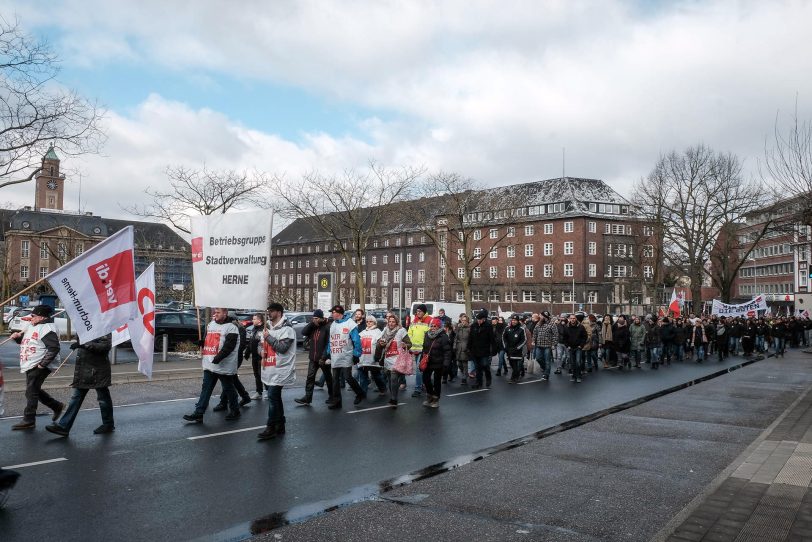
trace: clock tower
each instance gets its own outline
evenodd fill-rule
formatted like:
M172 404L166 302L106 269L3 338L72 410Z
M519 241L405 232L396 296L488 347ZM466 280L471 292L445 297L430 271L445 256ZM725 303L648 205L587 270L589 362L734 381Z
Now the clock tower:
M59 167L60 161L54 150L52 145L43 158L40 172L35 176L35 204L34 208L38 211L44 209L63 210L63 203L65 176L59 172Z

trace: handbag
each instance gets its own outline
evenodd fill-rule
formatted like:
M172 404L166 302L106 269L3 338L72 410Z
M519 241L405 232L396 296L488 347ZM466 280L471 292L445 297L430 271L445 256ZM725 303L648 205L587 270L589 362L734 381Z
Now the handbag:
M419 364L419 368L421 372L426 370L428 363L430 355L434 342L438 339L434 338L430 346L428 351L421 356L421 360Z
M393 366L394 371L400 374L408 376L414 374L413 361L412 356L405 347L398 349L397 357Z

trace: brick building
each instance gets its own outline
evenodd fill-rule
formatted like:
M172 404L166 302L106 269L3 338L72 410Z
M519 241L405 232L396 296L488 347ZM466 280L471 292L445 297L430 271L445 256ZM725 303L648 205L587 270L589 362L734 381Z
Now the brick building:
M159 300L172 296L172 284L181 284L188 289L191 284L191 267L190 248L187 242L164 224L108 219L93 214L63 210L66 175L60 173L60 161L52 147L43 158L41 172L35 177L35 206L14 210L0 210L0 235L2 250L0 254L0 272L5 298L41 278L129 224L134 226L135 256L136 273L140 273L152 262L156 262L156 285ZM46 291L48 286L42 285L41 292Z
M426 225L394 220L378 229L362 261L368 293L365 304L381 304L391 307L422 300L464 301L463 290L456 278L466 273L464 267L457 266L460 230L465 229L476 260L471 287L472 300L475 307L520 311L531 310L613 312L644 312L663 302L654 295L659 273L658 251L653 229L637 217L631 204L601 180L565 177L489 189L481 192L482 208L474 208L463 217L461 227L449 222L442 198L426 201L428 226L436 229L444 241L436 244L424 230ZM295 220L274 238L271 294L296 309L307 310L315 305L315 272L335 271L338 299L345 304L358 302L351 263L336 250L331 240L309 225L308 220ZM486 208L501 192L510 194L513 208Z

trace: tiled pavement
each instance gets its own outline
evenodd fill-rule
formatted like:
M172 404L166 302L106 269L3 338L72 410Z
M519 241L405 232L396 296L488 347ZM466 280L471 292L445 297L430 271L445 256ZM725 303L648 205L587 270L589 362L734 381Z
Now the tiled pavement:
M667 539L674 542L705 541L765 542L772 541L812 541L812 433L812 393L808 393L792 407L751 453L714 492L707 496L674 531Z

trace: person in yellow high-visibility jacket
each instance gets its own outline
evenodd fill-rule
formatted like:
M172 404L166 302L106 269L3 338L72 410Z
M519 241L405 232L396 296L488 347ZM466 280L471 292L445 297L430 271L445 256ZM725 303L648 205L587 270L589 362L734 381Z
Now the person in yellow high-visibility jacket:
M414 359L415 365L415 388L412 397L420 397L422 393L422 375L419 366L420 360L422 356L424 340L426 334L429 330L429 324L432 318L427 314L427 307L423 304L415 306L415 313L407 332L409 338L411 342L410 351Z

